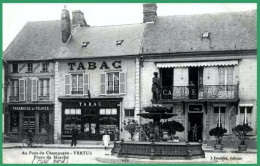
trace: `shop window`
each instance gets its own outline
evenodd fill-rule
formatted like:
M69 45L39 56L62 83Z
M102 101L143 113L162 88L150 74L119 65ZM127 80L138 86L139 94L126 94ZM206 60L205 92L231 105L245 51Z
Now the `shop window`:
M80 133L81 131L81 109L76 109L72 108L70 109L66 109L64 110L63 125L63 133L66 134L71 134L71 132L73 128L74 124L75 126L79 131Z
M50 132L47 130L50 130L49 121L49 112L47 111L40 111L39 114L39 133L46 133Z
M110 72L112 73L101 74L101 95L110 94L125 94L126 92L126 73L120 72Z
M134 109L125 109L125 117L134 117Z
M33 63L27 63L27 71L29 72L33 72Z
M105 109L100 109L100 115L117 115L117 109L115 108L109 108Z
M12 64L12 72L14 73L18 73L18 64Z
M73 94L88 95L89 93L89 75L87 74L73 74L69 75L65 75L65 95Z
M42 62L42 70L43 72L47 72L48 71L48 67L49 63L47 62Z
M252 108L254 107L250 106L247 106L243 107L245 106L240 106L239 115L238 113L238 118L239 124L248 123L248 125L252 127Z
M219 126L221 126L228 130L228 126L227 128L225 117L226 119L226 107L221 107L222 106L218 107L214 107L214 127Z
M11 111L10 114L10 132L19 132L19 117L20 119L19 113L21 112L17 111Z
M35 132L35 124L36 126L35 117L35 112L33 111L24 111L23 114L23 119L22 117L23 121L22 130L23 132L27 132L28 133L30 129L34 134Z

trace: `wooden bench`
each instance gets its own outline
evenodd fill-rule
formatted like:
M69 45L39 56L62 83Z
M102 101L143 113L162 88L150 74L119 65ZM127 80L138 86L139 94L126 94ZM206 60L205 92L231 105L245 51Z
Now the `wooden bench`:
M68 138L72 139L72 135L61 135L61 143L64 144L64 140L67 138Z

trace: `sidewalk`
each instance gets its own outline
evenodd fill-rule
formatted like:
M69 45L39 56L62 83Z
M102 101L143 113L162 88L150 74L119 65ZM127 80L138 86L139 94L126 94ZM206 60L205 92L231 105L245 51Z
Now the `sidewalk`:
M76 146L70 146L70 144L36 144L35 147L38 148L48 148L67 149L104 149L102 142L93 142L92 145L90 141L88 144L84 144L80 143L75 147ZM255 154L257 153L257 149L247 149L247 151L241 152L237 150L239 149L229 148L223 148L223 150L215 150L213 147L209 146L202 146L204 152L213 153L251 153ZM28 148L25 146L21 143L3 143L2 145L3 149L23 148ZM112 149L113 147L113 143L112 141L108 149Z

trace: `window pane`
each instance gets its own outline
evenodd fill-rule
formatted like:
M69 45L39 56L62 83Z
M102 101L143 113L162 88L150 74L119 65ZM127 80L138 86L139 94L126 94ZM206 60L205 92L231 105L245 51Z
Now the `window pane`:
M134 109L130 110L130 116L133 117L134 117Z
M100 109L100 115L105 115L105 109Z
M76 109L76 113L77 115L81 115L81 109Z
M112 110L112 115L116 115L117 114L117 110L118 109L114 108Z
M106 109L106 115L111 115L112 111L111 109Z
M74 109L70 109L70 114L75 115L76 114L76 110Z
M70 109L65 109L65 113L66 115L70 114Z
M78 94L83 94L83 75L81 74L79 75L78 76Z
M44 94L44 82L42 78L40 81L40 96L43 96Z
M114 93L113 92L113 73L108 73L108 94Z

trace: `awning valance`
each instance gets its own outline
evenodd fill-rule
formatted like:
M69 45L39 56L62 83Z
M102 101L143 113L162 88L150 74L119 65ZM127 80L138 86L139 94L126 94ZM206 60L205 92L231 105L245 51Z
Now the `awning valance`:
M231 66L238 65L238 60L232 60L230 61L211 61L195 62L180 62L164 63L158 63L156 64L158 68L173 68L190 67L195 67L212 66Z

